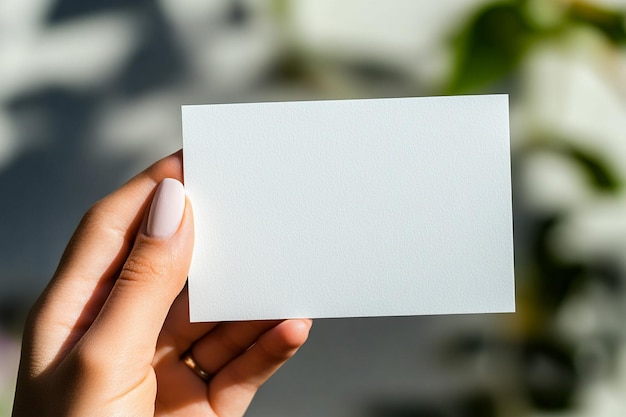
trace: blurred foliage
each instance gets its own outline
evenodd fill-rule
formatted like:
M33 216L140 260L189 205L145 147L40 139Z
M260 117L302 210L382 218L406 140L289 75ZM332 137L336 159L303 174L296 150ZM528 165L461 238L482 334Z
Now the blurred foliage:
M577 1L572 3L567 16L570 22L575 23L586 24L596 28L603 33L616 45L622 45L626 44L626 32L625 13L604 8L600 6L590 3L581 1Z
M626 43L626 14L582 1L537 0L514 0L487 4L477 11L454 37L453 46L455 57L454 70L446 93L453 94L475 93L488 89L504 79L515 75L516 70L528 51L539 42L559 35L577 25L584 25L596 29L617 46Z
M552 238L555 231L562 227L569 214L566 209L543 213L525 207L523 194L514 188L514 199L521 201L523 222L516 223L516 232L520 226L530 238L524 243L516 242L516 251L529 253L529 262L517 271L516 278L518 290L518 332L513 338L514 348L503 341L487 340L466 335L454 341L453 349L447 351L448 358L472 358L503 344L518 351L520 395L535 408L547 410L560 410L574 407L577 392L588 383L586 379L600 361L593 359L583 368L577 356L584 341L560 335L555 323L558 315L570 296L583 294L593 285L602 287L609 294L621 294L623 290L623 272L617 262L608 256L590 260L564 260L554 249ZM521 83L519 71L528 55L533 49L574 29L584 27L599 33L616 51L626 44L626 13L583 1L533 0L496 1L485 5L472 14L452 39L454 67L445 91L449 94L472 94L495 91L517 91L526 88ZM599 195L611 195L621 191L622 179L602 156L572 144L571 138L545 136L531 138L513 156L514 170L522 161L536 153L551 153L571 161L587 179L587 186ZM614 362L621 334L596 334L596 342L609 357L609 361Z
M532 29L524 17L524 13L520 4L507 2L487 6L480 10L458 34L455 41L456 63L448 93L453 94L460 94L479 91L486 86L494 83L510 74L519 64L526 50L529 46Z
M407 403L392 402L394 403L382 402L378 403L371 407L368 416L375 417L447 417L451 416L460 417L496 417L497 413L495 405L491 397L482 392L471 392L457 394L452 398L445 396L441 398L421 401L418 405L413 402Z

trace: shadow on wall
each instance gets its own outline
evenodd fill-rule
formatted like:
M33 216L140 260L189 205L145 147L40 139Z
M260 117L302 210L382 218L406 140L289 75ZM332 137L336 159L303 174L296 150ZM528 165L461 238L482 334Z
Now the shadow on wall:
M174 85L185 77L185 64L171 32L155 2L137 0L105 2L97 1L59 0L52 6L43 24L49 29L100 13L114 11L133 13L140 17L140 40L116 74L108 78L106 83L90 88L73 88L53 84L27 89L3 100L2 107L15 126L17 147L21 150L0 169L0 211L4 220L0 223L0 321L5 322L20 322L26 308L43 287L54 270L71 232L89 206L121 184L141 159L139 153L128 152L124 155L102 155L93 136L93 127L103 103L113 100L132 100L148 92Z

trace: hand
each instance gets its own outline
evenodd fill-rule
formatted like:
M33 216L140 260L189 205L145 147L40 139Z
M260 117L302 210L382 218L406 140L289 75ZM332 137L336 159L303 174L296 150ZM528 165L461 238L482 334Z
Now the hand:
M305 342L311 324L310 320L207 323L189 323L187 290L185 284L193 247L193 222L191 206L182 188L182 153L179 152L158 162L92 207L85 216L71 240L51 281L33 308L26 325L13 416L242 416L257 390ZM207 381L202 379L180 359L189 351L199 367L212 377Z

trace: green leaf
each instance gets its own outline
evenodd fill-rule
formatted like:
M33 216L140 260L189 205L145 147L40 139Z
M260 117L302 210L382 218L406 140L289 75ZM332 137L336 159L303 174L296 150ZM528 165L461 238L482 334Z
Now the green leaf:
M626 44L626 16L625 14L596 5L584 2L574 2L569 10L568 16L570 20L576 23L582 23L590 25L602 32L611 41L616 44Z
M603 159L599 155L595 155L589 152L573 147L569 147L567 150L567 154L583 168L591 182L595 187L601 191L617 191L620 187L620 182L618 177Z
M480 9L456 37L454 44L455 50L455 64L451 81L448 89L450 94L466 93L479 91L500 80L513 71L519 64L527 48L532 30L525 18L521 3L515 2L506 2L493 4Z
M581 148L556 137L552 137L536 142L528 147L526 151L534 152L538 151L543 152L552 152L568 158L577 164L582 170L587 177L591 185L600 192L616 192L620 190L622 185L620 177L602 156L589 150Z

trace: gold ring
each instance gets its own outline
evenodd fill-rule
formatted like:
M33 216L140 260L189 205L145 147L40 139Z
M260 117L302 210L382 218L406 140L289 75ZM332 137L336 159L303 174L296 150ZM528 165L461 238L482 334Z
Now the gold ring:
M205 382L207 383L212 379L212 375L208 373L201 368L193 357L191 353L191 348L182 355L181 359L186 366L190 369L199 377Z

